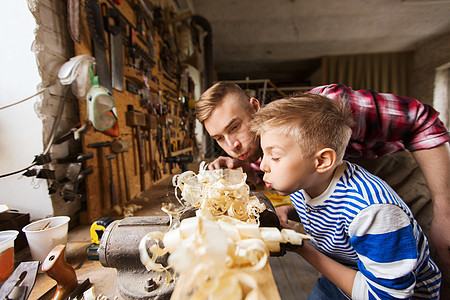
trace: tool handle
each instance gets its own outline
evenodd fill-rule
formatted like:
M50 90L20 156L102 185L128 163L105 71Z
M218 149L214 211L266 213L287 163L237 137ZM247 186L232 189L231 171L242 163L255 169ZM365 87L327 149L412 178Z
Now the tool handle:
M65 299L77 288L78 284L77 277L75 271L72 266L69 265L65 262L64 253L66 246L61 244L60 244L53 248L50 252L42 264L42 271L47 275L57 281L57 286L55 294L51 300L60 300Z
M101 142L89 144L86 146L89 148L96 148L109 147L111 146L111 142L109 141L105 141L107 142Z

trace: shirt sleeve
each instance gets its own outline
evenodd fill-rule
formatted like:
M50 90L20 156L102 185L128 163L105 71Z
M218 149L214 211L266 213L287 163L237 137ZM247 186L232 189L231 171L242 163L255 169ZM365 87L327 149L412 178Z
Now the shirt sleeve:
M346 101L355 119L355 124L346 154L346 158L374 158L404 150L414 151L424 149L429 149L450 141L450 136L442 121L438 118L439 114L434 108L415 99L386 93L379 93L369 90L354 90L344 85L338 84L333 84L312 89L310 93L320 94L335 100L342 99Z
M350 241L358 256L358 273L353 284L352 299L409 299L413 295L416 282L414 272L418 257L418 251L412 223L409 217L400 207L389 204L376 204L361 211L349 226Z

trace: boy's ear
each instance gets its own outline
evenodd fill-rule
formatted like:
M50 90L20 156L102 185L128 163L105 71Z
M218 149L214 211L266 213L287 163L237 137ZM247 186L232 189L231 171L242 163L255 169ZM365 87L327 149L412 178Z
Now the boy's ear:
M260 104L259 102L256 98L252 97L249 99L249 103L253 113L255 113L259 111L261 107L260 108Z
M330 170L334 165L336 161L336 153L333 149L329 148L324 148L322 149L316 153L315 158L315 163L316 171L319 173L323 173Z

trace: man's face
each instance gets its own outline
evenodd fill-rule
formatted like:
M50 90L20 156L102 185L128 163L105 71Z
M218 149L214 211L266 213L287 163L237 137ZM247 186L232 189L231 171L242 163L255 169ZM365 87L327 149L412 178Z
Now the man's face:
M287 195L295 192L301 189L305 189L309 193L315 193L315 179L316 175L315 168L315 161L314 157L305 159L301 150L298 144L294 139L283 134L269 131L261 133L261 145L263 153L263 158L260 166L261 170L265 172L263 179L267 186L273 188L283 195Z
M248 163L254 162L260 157L261 153L259 142L254 133L250 131L249 122L251 121L253 113L259 110L259 104L257 100L253 98L248 102L239 101L233 93L225 96L221 103L215 108L210 117L205 120L204 123L206 129L212 138L216 140L219 145L226 153L232 157Z

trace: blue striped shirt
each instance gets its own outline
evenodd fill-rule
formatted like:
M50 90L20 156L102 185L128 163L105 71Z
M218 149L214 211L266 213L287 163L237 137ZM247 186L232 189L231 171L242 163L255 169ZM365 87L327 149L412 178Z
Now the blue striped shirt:
M353 286L352 299L438 299L441 277L439 270L430 257L427 239L407 206L400 198L384 181L355 164L345 162L336 169L334 177L326 191L312 200L305 191L301 190L290 195L291 199L307 233L315 239L311 242L318 250L337 261L358 271Z

